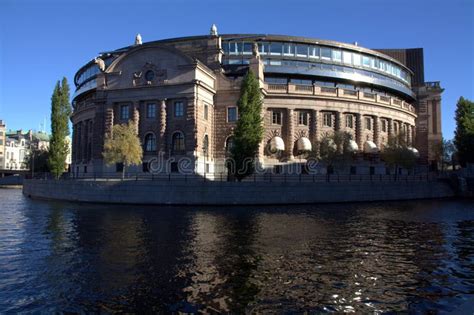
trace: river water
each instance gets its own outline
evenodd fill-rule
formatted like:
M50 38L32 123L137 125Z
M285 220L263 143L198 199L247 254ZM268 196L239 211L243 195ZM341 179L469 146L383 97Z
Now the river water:
M430 311L449 312L474 298L474 203L465 200L409 201L392 203L362 203L304 206L241 207L175 207L100 205L32 200L23 196L20 190L0 189L0 312L179 312L279 312L379 312L404 311L425 313Z

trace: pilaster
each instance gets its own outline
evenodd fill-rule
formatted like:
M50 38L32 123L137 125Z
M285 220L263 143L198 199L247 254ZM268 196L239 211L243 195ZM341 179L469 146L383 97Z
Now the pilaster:
M289 161L294 159L293 153L294 135L294 110L289 108L287 110L287 127L288 125L287 134L286 153Z

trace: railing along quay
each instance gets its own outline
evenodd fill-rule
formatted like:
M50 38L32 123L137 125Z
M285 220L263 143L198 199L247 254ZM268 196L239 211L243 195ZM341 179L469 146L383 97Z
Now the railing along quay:
M342 182L391 182L395 181L399 182L430 181L436 180L443 177L433 173L418 174L410 175L372 175L366 174L362 175L352 174L293 174L289 175L267 173L269 174L257 174L251 175L243 179L242 182L256 182L295 183L299 182L303 183ZM122 178L122 173L102 173L98 174L90 173L77 175L68 173L60 177L60 180L71 181L154 181L177 182L237 182L237 180L233 180L225 173L201 174L178 174L176 173L162 174L128 173ZM45 180L50 180L55 178L47 172L42 174L35 174L34 179ZM30 176L25 178L32 178Z

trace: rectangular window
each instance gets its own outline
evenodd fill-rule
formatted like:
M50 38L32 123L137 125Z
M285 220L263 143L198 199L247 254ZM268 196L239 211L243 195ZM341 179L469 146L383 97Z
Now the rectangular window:
M332 127L332 114L330 113L324 113L323 118L324 121L323 122L324 126L328 127Z
M343 51L343 63L348 64L352 64L352 53L347 51Z
M307 126L308 124L308 113L306 112L299 112L299 125L303 125Z
M321 50L321 58L324 60L330 60L331 58L331 49L329 48L322 47Z
M258 43L259 50L260 54L268 54L269 52L269 44L267 43Z
M366 129L368 130L372 130L372 121L370 117L366 117L365 119L366 123Z
M362 63L364 67L370 67L371 65L371 61L369 57L367 56L362 56Z
M253 48L253 44L251 43L243 43L243 54L246 55L251 55L252 53Z
M281 55L282 51L282 44L280 43L276 43L274 42L270 44L270 54L273 55Z
M359 54L353 53L353 65L356 66L361 66L361 55Z
M294 56L294 45L292 44L284 44L284 51L283 49L284 55L289 56Z
M346 126L347 128L351 128L352 130L353 126L353 115L346 115Z
M156 116L156 104L154 103L148 103L146 107L146 117L149 118L155 118Z
M281 125L282 123L282 117L281 112L273 111L272 114L272 123L277 125Z
M149 172L149 163L147 162L143 162L142 165L142 171L146 173Z
M297 45L296 48L296 53L298 57L307 57L308 55L308 46L306 45Z
M230 42L229 45L229 54L232 55L236 55L241 53L242 51L242 43L240 42Z
M204 119L207 120L208 120L208 106L206 103L204 106Z
M309 56L310 58L319 59L320 52L320 48L317 46L310 46L309 51Z
M120 110L120 119L123 120L128 120L129 118L129 105L121 105Z
M387 122L386 120L382 120L381 122L381 126L382 132L387 132Z
M333 61L342 62L342 52L339 50L332 50L332 59Z
M3 145L3 139L0 139L0 145ZM0 151L0 153L1 153L1 152Z
M174 116L176 117L180 117L184 116L184 103L181 101L175 101L174 104Z
M116 163L116 172L123 172L123 170L124 164L122 163Z
M237 121L237 107L228 107L227 110L227 121L229 122L233 122Z

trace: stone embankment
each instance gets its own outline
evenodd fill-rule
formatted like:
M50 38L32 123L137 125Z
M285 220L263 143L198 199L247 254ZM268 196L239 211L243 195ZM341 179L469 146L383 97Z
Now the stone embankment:
M299 204L399 200L441 198L454 196L455 192L448 182L436 180L428 181L388 181L330 182L228 182L199 181L177 182L137 180L110 181L76 180L34 180L28 179L23 182L23 193L27 196L35 198L101 203L142 204L199 205L253 205L276 204Z

